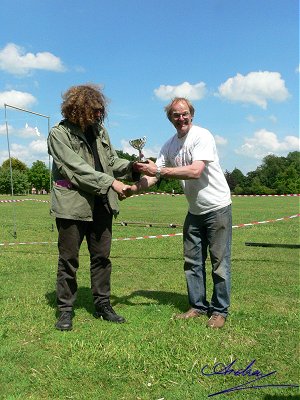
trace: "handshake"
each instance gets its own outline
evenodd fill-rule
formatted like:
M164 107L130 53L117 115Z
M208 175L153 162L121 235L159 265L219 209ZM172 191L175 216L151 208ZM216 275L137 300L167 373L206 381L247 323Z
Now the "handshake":
M151 160L147 160L147 163L141 162L133 162L133 170L147 176L143 179L138 182L133 184L134 185L129 185L125 184L120 181L116 180L112 183L112 188L118 195L119 200L121 201L139 192L155 183L157 179L155 177L157 173L157 167L155 163ZM147 180L146 177L151 177Z
M114 191L118 194L118 199L121 201L129 197L138 192L137 186L136 184L130 185L125 184L120 181L116 180L115 180L111 186Z

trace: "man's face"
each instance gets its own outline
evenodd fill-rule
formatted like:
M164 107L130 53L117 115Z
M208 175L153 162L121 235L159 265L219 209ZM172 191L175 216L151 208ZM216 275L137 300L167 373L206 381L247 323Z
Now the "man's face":
M95 122L100 122L101 120L102 113L101 109L96 109L95 108L94 113Z
M189 131L192 126L192 117L189 110L188 106L185 101L181 101L179 102L174 104L171 111L171 121L172 123L176 129L179 137L182 137L186 135Z

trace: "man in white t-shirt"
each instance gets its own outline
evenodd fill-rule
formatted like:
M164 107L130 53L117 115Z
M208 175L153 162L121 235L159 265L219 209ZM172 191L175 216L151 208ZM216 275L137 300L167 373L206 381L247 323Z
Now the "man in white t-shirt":
M194 113L194 108L190 101L184 98L175 98L165 107L166 115L177 131L163 146L155 163L150 160L146 163L137 163L137 169L144 174L139 182L131 186L131 192L127 191L127 195L143 191L157 182L160 178L181 180L184 192L189 204L189 208L185 221L183 231L184 253L184 269L186 278L189 301L191 307L187 312L177 315L178 320L199 317L205 315L209 317L207 326L213 328L219 328L223 327L227 316L230 303L230 271L232 226L230 190L220 166L214 138L208 130L192 124ZM210 303L206 297L206 271L205 264L209 250L212 267L213 291Z

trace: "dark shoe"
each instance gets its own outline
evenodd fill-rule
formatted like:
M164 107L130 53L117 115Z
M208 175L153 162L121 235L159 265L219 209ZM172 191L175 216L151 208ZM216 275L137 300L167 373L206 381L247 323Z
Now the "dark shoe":
M210 318L207 323L207 326L211 328L221 328L223 327L225 323L225 319L222 315L218 314L213 314Z
M55 326L56 329L63 331L67 331L72 330L72 312L70 311L62 311L64 312L60 312L60 315L58 320Z
M107 303L97 306L95 314L94 314L96 318L101 318L108 321L118 323L122 323L126 322L125 318L116 314L116 313L113 309L110 303Z
M181 314L177 314L175 317L175 319L186 319L199 317L207 314L203 313L202 313L196 309L192 308L186 312Z

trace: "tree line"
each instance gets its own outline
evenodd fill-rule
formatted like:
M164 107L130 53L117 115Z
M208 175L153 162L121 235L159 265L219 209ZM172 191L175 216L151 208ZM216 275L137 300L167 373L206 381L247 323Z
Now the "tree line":
M32 193L34 190L36 193L45 192L50 193L50 174L49 169L43 161L36 160L30 168L23 162L16 158L12 158L4 161L0 168L0 194L10 194L13 186L13 191L16 195ZM10 171L10 166L11 166L12 175Z
M260 195L265 194L269 195L276 194L296 194L300 193L300 151L295 151L289 153L286 157L271 155L264 157L262 164L257 167L255 171L250 172L245 176L240 170L236 168L231 172L225 170L225 176L232 193L237 195L244 194L255 194Z
M265 156L260 166L245 175L237 168L230 172L227 169L224 174L232 193L238 195L247 195L251 194L255 195L270 194L296 194L300 193L300 151L295 151L289 153L286 157L271 155ZM0 168L0 194L7 194L11 193L11 178L13 182L13 188L14 194L25 194L32 193L33 189L38 193L49 193L51 184L49 169L43 161L36 160L29 169L25 163L16 158L12 158L4 161ZM184 193L179 180L167 180L162 178L157 184L148 190L171 193ZM117 150L118 156L132 161L137 161L137 157ZM10 165L12 170L12 178L10 172ZM154 161L154 158L149 158Z
M257 167L255 171L252 171L244 175L240 169L236 168L231 172L226 170L224 174L232 194L240 195L243 194L247 195L278 194L296 194L300 193L300 151L289 152L286 157L271 155L264 157L261 165ZM183 191L179 180L167 180L162 178L158 185L153 186L149 189L152 191L183 193ZM120 157L135 161L137 157L121 151L116 151ZM150 158L154 161L156 159Z

